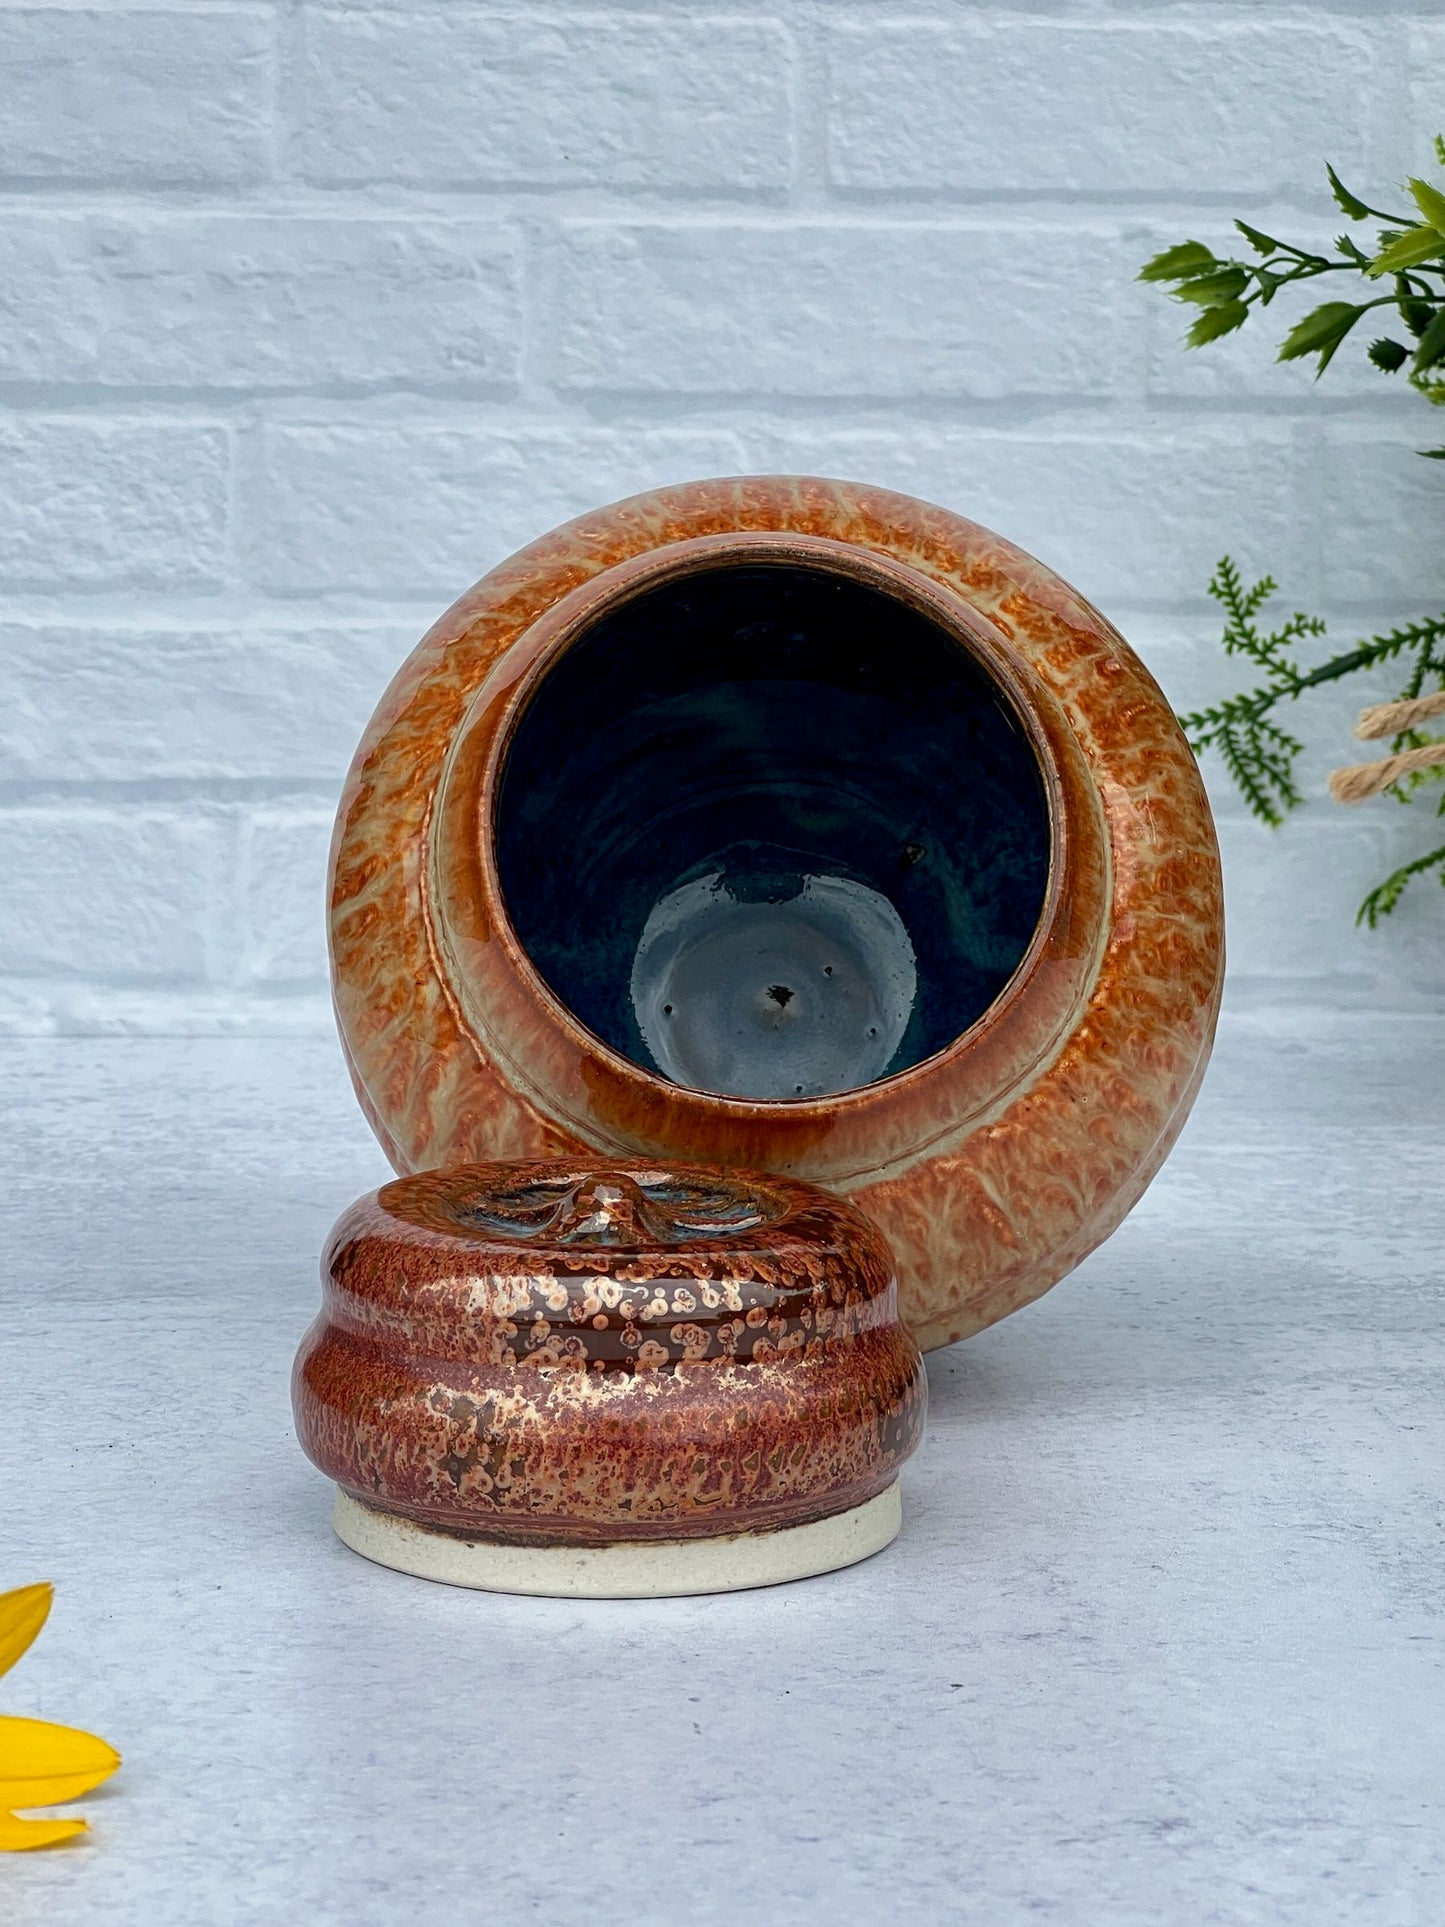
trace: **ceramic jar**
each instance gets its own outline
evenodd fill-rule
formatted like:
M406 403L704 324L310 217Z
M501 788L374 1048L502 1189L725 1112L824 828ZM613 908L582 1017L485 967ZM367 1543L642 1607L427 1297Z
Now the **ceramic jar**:
M355 1204L336 1225L322 1262L323 1306L296 1359L292 1399L303 1449L337 1484L336 1530L349 1545L384 1564L437 1579L501 1590L605 1594L693 1592L775 1582L848 1564L885 1546L899 1529L898 1471L921 1435L927 1393L920 1353L899 1319L892 1258L875 1227L846 1202L794 1181L701 1168L497 1163L401 1178Z
M678 1159L792 1175L843 1193L878 1222L896 1253L904 1318L925 1347L967 1335L1041 1294L1116 1227L1162 1162L1188 1113L1210 1049L1223 974L1220 875L1211 820L1196 766L1162 693L1102 615L1039 562L962 517L880 488L765 476L669 488L598 511L544 537L487 575L441 618L396 677L360 744L338 815L331 873L331 947L339 1027L361 1103L398 1171L496 1158Z

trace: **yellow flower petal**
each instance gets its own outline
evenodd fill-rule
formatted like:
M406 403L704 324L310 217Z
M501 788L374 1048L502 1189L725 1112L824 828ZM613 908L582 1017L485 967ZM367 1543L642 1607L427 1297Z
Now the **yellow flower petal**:
M112 1775L121 1763L120 1755L104 1741L81 1730L36 1720L0 1716L0 1808L43 1806L75 1799Z
M80 1817L45 1820L24 1820L9 1808L47 1806L73 1800L108 1778L121 1764L120 1756L107 1743L84 1731L37 1720L0 1716L0 1851L18 1851L55 1846L87 1832L87 1822ZM0 1594L0 1675L7 1671L28 1649L47 1619L54 1591L46 1582Z
M86 1820L78 1819L45 1820L35 1821L23 1819L0 1810L0 1851L20 1851L54 1846L88 1831Z
M48 1583L37 1583L0 1594L0 1675L9 1670L31 1645L44 1624L49 1612L53 1596L53 1587Z

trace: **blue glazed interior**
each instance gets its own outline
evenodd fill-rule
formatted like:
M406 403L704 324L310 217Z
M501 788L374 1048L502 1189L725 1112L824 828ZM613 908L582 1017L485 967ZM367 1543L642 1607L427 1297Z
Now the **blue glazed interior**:
M896 1073L945 1048L988 1009L1022 958L1041 916L1049 868L1051 832L1037 757L1005 697L977 661L942 628L884 592L817 567L765 563L726 565L655 588L599 619L544 676L519 721L503 767L495 849L503 895L517 935L545 982L585 1027L631 1061L661 1071L644 1038L633 993L634 968L650 915L683 884L710 877L714 900L737 917L739 905L807 906L814 877L836 892L880 895L900 919L916 974L899 1043L883 1067L807 1087L807 1094ZM794 1087L771 1084L746 1056L732 1080L702 1086L768 1098Z

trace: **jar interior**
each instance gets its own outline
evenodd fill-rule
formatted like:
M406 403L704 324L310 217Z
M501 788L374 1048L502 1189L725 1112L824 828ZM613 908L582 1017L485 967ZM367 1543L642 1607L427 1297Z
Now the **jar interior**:
M884 590L820 567L785 562L723 563L647 590L599 618L542 677L518 720L502 767L494 845L501 889L517 937L548 987L584 1026L627 1059L682 1086L756 1100L797 1101L860 1087L920 1062L953 1042L993 1004L1024 955L1042 914L1050 863L1050 823L1038 756L1006 696L978 659L942 626Z

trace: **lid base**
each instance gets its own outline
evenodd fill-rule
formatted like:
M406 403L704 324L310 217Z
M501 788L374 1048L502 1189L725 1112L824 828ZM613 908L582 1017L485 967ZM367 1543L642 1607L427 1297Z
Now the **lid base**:
M633 1541L600 1546L520 1546L485 1540L470 1541L429 1530L403 1518L365 1506L340 1489L337 1493L333 1521L337 1536L351 1549L381 1565L432 1581L490 1591L558 1597L628 1598L682 1596L767 1586L843 1568L881 1551L898 1535L903 1517L898 1482L862 1505L836 1515L771 1532L667 1541Z

